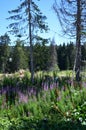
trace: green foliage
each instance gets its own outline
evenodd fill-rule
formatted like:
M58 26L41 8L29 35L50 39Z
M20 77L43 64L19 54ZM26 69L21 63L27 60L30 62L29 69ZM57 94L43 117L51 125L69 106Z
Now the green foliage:
M28 67L28 58L24 50L22 43L22 41L18 40L17 39L16 44L13 50L13 52L12 56L13 54L12 59L12 63L10 64L14 67L10 67L12 68L12 71L18 71L20 69L27 69Z
M8 130L9 130L9 125L10 127L11 123L8 119L8 118L5 117L3 118L0 117L0 130L5 130L3 129Z
M10 51L9 45L10 41L10 39L8 35L6 34L2 35L4 36L0 36L0 71L4 73L5 72L7 71L7 67L9 67L7 65L9 57Z
M38 44L37 42L34 46L34 65L35 71L44 70L48 70L49 66L48 68L49 62L49 55L50 57L49 52L49 47L45 45L48 43L48 40L43 40L42 42L41 40L41 44L38 40Z
M81 105L77 105L76 109L74 109L71 115L72 115L72 119L75 120L79 121L81 124L86 125L86 101L84 101Z
M13 16L11 15L8 19L12 20L11 19L15 21L15 22L9 25L10 28L12 28L11 32L16 35L20 37L23 36L22 34L24 34L24 37L26 32L27 34L27 25L29 21L28 20L29 10L31 14L31 20L30 18L31 22L31 27L34 29L31 29L31 34L32 36L34 31L34 34L35 36L38 36L36 35L35 34L37 34L39 30L40 32L44 30L47 31L48 27L45 21L46 20L46 16L43 16L43 15L40 10L38 6L36 5L34 1L32 1L28 3L29 2L25 0L23 1L22 1L18 7L16 9L9 11L9 14L14 14ZM21 24L21 26L17 26L20 24ZM21 15L22 12L24 15Z
M3 83L4 88L5 87L8 86L12 86L13 87L14 85L15 87L19 79L18 77L15 77L7 75L7 76L4 77L2 81Z
M77 87L78 88L75 88L66 82L69 81L68 77L67 77L60 79L58 77L58 83L60 80L60 86L51 86L53 85L51 81L51 83L48 87L48 88L43 90L43 88L40 89L36 95L32 95L28 97L28 101L26 102L20 102L19 98L17 95L15 99L15 104L12 103L7 105L6 104L2 104L4 99L5 99L5 96L1 96L0 99L0 107L1 105L0 112L0 126L1 130L5 129L8 130L24 130L28 129L33 130L48 130L46 129L55 130L71 130L85 130L86 128L86 90L85 86L81 88ZM19 90L19 88L23 90L21 94L22 97L24 93L25 94L29 94L27 92L27 86L25 89L25 85L28 86L27 83L29 76L29 75L26 71L25 76L27 77L18 78L17 76L16 80L12 80L5 79L5 84L3 85L6 85L6 82L9 86L12 82L13 87L15 83L20 86L17 90L16 92L20 91ZM44 87L42 86L38 86L38 91L39 89L39 87ZM36 77L40 79L39 80L44 77L39 78L38 76ZM36 80L36 83L39 83L39 81L37 82ZM35 86L36 88L37 90L37 86ZM19 74L15 75L18 76L18 75ZM11 101L10 98L9 101ZM26 93L25 91L26 88ZM26 85L25 83L26 81Z
M18 71L20 69L31 69L30 60L30 52L29 47L25 46L24 47L24 42L20 40L17 40L15 46L10 46L7 44L1 44L0 47L0 59L1 63L0 70L2 73L4 69L4 72L8 72L11 73L13 71ZM33 47L34 53L34 70L37 71L42 71L49 70L53 58L51 58L50 53L50 46L47 46L47 43L49 43L49 40L45 39L42 39L38 38L36 43ZM55 71L64 70L68 69L69 70L73 69L74 62L75 56L75 47L73 43L71 43L66 45L64 44L59 46L55 46L57 55L57 62L53 63L54 67L51 67L51 70ZM85 59L86 48L85 45L81 45L82 53L82 60L86 60ZM85 62L82 62L81 65L82 65L81 69L85 70ZM54 57L54 54L53 55Z

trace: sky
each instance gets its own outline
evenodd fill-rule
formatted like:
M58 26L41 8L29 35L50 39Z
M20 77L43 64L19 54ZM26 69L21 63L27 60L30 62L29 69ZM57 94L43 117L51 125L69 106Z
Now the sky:
M60 36L61 32L61 28L58 21L57 17L53 9L52 10L52 6L54 2L54 0L41 0L37 2L37 0L34 0L34 1L39 7L41 11L47 18L46 22L47 22L50 29L50 31L49 32L45 34L45 33L41 35L45 38L49 38L53 39L53 36L57 45L59 44L63 44L64 42L67 43L71 41L71 39L64 38L66 37L64 36ZM7 26L11 23L10 19L9 21L5 18L8 18L10 16L8 12L9 11L13 9L17 9L15 8L20 4L20 0L0 0L0 36L5 34L8 31ZM7 34L9 35L11 40L14 41L15 41L15 40L14 36Z

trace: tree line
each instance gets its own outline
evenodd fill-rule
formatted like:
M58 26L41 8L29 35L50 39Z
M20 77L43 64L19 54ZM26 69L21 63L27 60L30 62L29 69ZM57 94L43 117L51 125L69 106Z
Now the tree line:
M71 42L67 44L64 43L60 45L56 44L54 38L51 41L46 39L44 40L43 38L39 43L39 41L34 44L33 49L33 59L34 69L35 73L37 71L43 70L41 71L46 71L57 70L55 71L62 70L72 70L74 66L75 54L76 47L74 43L72 42ZM6 35L0 36L0 72L9 72L9 73L17 71L21 69L29 69L31 72L30 55L30 47L26 45L25 46L25 42L19 39L16 40L15 45L16 46L11 46L10 43L10 36L9 38L8 34L4 34ZM86 58L86 44L82 45L81 44L82 56L81 54L82 60L85 60Z
M82 57L82 43L86 42L85 41L86 35L86 18L85 20L86 14L86 4L85 0L61 0L59 1L55 0L53 5L53 9L55 12L59 22L62 28L63 33L68 36L74 38L72 39L76 39L76 42L74 46L73 45L73 50L74 52L68 51L69 46L67 45L60 46L56 46L51 44L50 47L45 45L43 42L45 42L49 39L44 39L39 36L39 34L45 32L49 31L48 25L47 25L46 21L47 17L46 16L42 14L41 10L40 10L38 5L33 1L35 0L22 0L17 8L10 11L8 11L10 15L8 19L7 17L7 20L11 20L11 22L8 27L10 29L9 32L20 38L26 38L28 43L28 47L27 48L29 49L28 65L30 66L31 74L31 81L33 84L34 80L34 71L36 71L36 67L43 70L44 69L46 69L46 65L45 68L41 67L39 67L40 60L36 59L36 54L37 54L38 57L38 53L36 53L35 52L35 45L41 42L41 48L45 47L43 46L44 44L46 49L47 48L50 50L46 52L49 53L50 56L48 57L47 62L48 69L52 70L56 65L56 68L64 69L68 69L73 68L72 61L74 64L74 70L76 74L76 81L80 81L80 73ZM3 71L4 73L6 65L6 64L8 61L6 58L2 57L1 60ZM18 59L17 58L13 57L9 60L12 64L14 59ZM15 47L19 50L16 51L20 51L21 49L17 47L17 44L14 48L13 51L16 50ZM73 54L74 54L75 50L76 47L75 59L75 63L74 61L74 58ZM16 66L14 70L17 70L22 67L16 68ZM19 66L20 59L16 65ZM45 51L41 50L45 53L42 54L44 55L46 54ZM44 65L43 66L45 65L42 61L40 62ZM42 58L44 58L43 60L43 62L45 58L43 56ZM11 54L14 56L13 53ZM70 53L74 53L72 54L70 54ZM22 54L21 53L20 58ZM39 1L41 0L37 0ZM56 53L55 51L56 49ZM65 55L64 53L65 51Z

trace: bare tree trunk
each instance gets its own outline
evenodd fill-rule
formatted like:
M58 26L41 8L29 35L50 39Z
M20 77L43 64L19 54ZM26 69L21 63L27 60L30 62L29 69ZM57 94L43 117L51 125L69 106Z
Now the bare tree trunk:
M75 62L76 60L75 65L76 79L76 81L80 81L80 74L81 60L81 0L77 0L77 16L76 29L76 57Z
M34 80L34 73L33 60L33 49L32 38L31 25L31 12L30 7L31 9L30 4L31 6L31 0L28 0L28 9L29 13L28 13L29 27L29 35L30 49L30 59L31 73L31 81L33 84Z

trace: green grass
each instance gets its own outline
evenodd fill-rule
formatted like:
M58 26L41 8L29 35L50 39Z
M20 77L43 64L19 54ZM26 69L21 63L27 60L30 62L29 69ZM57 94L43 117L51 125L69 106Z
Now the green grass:
M6 74L4 79L3 77L3 81L2 84L0 83L2 85L2 88L6 86L17 87L19 87L16 92L15 98L11 95L13 91L11 91L7 93L9 95L0 95L0 130L49 130L86 130L86 86L82 86L82 88L80 88L77 83L76 88L75 86L71 86L67 81L69 81L71 76L72 76L72 71L60 71L56 72L39 72L35 73L35 83L32 87L36 88L38 93L35 95L28 96L28 98L27 102L21 101L18 99L21 98L17 95L17 91L21 91L22 96L27 96L27 87L25 86L31 87L30 80L30 73L28 72L24 72L24 77L20 77L21 74L18 72L14 74L9 75L7 78ZM60 85L56 86L55 86L51 89L49 88L52 82L49 79L48 84L48 88L47 90L42 88L42 81L41 83L42 79L45 84L46 82L47 81L43 79L47 75L51 77L55 76L60 77L58 81ZM6 105L6 97L8 101ZM15 99L15 105L13 101L13 100Z

